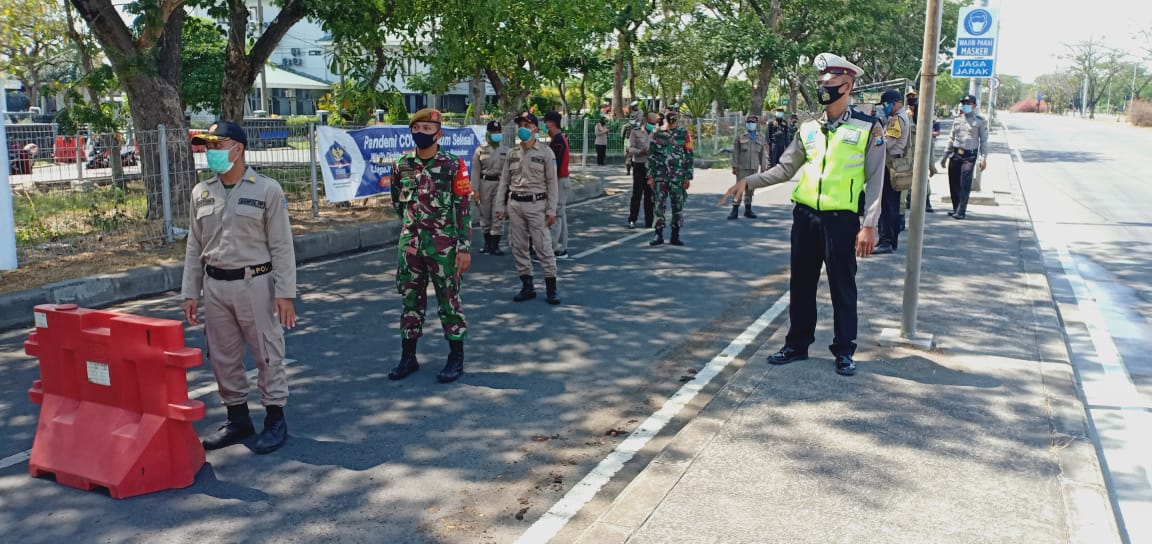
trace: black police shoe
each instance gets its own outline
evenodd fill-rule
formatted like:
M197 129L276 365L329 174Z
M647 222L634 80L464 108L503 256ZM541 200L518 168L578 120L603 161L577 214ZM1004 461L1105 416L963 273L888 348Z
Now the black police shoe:
M872 254L882 255L883 254L890 254L894 252L894 250L891 245L885 244L877 245Z
M836 366L836 373L846 376L853 376L856 372L856 366L851 355L838 355L835 360Z
M215 432L202 440L202 444L205 450L215 450L240 443L256 433L251 419L246 419L241 421L235 421L229 420Z
M288 430L284 416L274 417L270 415L265 417L264 427L252 449L256 454L265 454L273 452L279 449L286 442Z
M437 375L437 381L440 383L450 383L455 381L461 377L463 373L464 354L462 341L450 341L450 351L445 366Z
M747 205L745 208L744 214L744 218L755 219L759 217L753 211L751 205Z
M806 351L802 351L786 346L777 352L769 356L767 360L770 364L779 365L787 364L793 362L808 359L808 354Z
M419 365L416 355L417 343L417 339L402 339L402 352L400 360L396 367L389 371L387 375L390 381L401 380L419 370Z
M728 220L735 220L739 218L739 205L734 205L730 213L727 217Z

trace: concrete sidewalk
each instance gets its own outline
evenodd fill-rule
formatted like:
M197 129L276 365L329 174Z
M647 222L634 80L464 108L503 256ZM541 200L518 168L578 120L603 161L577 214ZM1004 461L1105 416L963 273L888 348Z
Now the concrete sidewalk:
M607 507L588 508L553 541L590 543L943 542L1109 543L1120 539L1033 232L1004 140L996 133L983 188L995 193L999 206L970 206L967 221L951 220L943 211L928 215L919 311L919 330L936 335L937 349L929 352L877 346L881 329L900 326L906 233L896 254L861 259L857 281L860 289L859 372L855 377L836 376L826 345L831 341L831 309L826 284L821 285L819 330L808 360L777 368L764 359L781 346L788 327L786 313L775 321L775 334L754 353L698 414L680 414L688 422ZM935 176L934 194L947 194L947 176Z

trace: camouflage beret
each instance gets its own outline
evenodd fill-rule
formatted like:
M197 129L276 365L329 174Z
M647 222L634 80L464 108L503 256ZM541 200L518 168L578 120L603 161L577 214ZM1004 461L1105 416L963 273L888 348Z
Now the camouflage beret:
M431 122L441 124L442 122L441 112L439 110L432 108L425 108L418 111L411 117L409 127L413 126L416 122Z

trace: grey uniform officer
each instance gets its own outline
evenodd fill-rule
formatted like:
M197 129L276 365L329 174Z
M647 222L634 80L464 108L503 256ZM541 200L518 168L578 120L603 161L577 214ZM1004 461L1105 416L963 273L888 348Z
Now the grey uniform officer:
M262 431L252 449L258 454L276 451L287 439L287 427L283 411L288 395L283 328L295 326L296 267L287 202L278 182L248 168L243 157L247 142L244 130L233 122L219 121L191 140L194 145L206 145L208 166L217 175L193 187L182 288L185 318L193 325L198 325L197 311L202 294L209 357L229 419L218 431L202 440L205 449L212 450L238 443L256 432L247 407L249 384L244 365L245 343L251 351L257 367L260 399L267 412Z
M497 256L505 255L499 246L503 231L503 221L494 216L494 206L501 172L509 151L509 147L503 144L502 124L494 119L487 124L486 139L474 152L471 173L471 183L474 190L474 199L478 205L482 232L484 236L485 243L479 252Z
M988 127L986 119L974 111L977 101L975 96L969 94L961 98L961 110L963 115L954 119L945 154L940 165L947 168L949 179L949 188L953 211L948 216L961 220L966 219L966 209L971 190L974 168L979 157L979 167L982 172L986 166L986 157L988 150Z
M758 115L748 115L746 119L745 131L741 131L734 141L731 164L733 173L737 180L743 179L767 169L767 151L768 147L766 136L758 133ZM748 189L744 195L745 217L752 218L758 217L752 210L753 189ZM736 220L739 216L739 202L734 202L728 220Z
M530 245L535 248L544 272L548 304L561 304L557 289L557 266L549 228L555 223L559 192L555 155L549 146L538 140L539 122L534 114L525 112L515 119L518 125L517 136L521 143L511 150L502 170L495 205L495 216L501 220L507 215L509 222L509 237L517 271L523 287L512 299L518 303L536 297L532 274L533 266L529 253Z

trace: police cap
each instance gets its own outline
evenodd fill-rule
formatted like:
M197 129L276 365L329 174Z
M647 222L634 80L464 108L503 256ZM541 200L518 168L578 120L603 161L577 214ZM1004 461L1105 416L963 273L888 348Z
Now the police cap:
M210 125L206 132L192 136L191 143L195 145L203 145L209 142L227 141L229 140L236 141L247 147L248 144L245 131L241 126L233 122L223 120L219 120Z
M498 133L502 132L502 124L497 120L493 120L488 122L486 128L488 133Z
M883 93L880 99L881 103L890 103L903 102L903 98L899 91L890 89Z
M409 127L411 127L419 122L430 122L438 124L442 124L442 116L439 110L432 108L426 108L419 110L411 117Z
M749 114L746 118L746 122L758 122L758 116L753 114Z
M975 104L978 102L977 98L973 95L969 94L965 94L959 102L969 104Z
M538 128L540 126L538 118L534 114L530 112L525 111L516 117L514 121L518 123L521 121L525 121L533 125Z
M861 76L863 71L860 67L850 62L846 59L838 55L831 53L822 53L816 56L813 65L819 72L822 80L835 75L842 74L846 74L855 78Z

